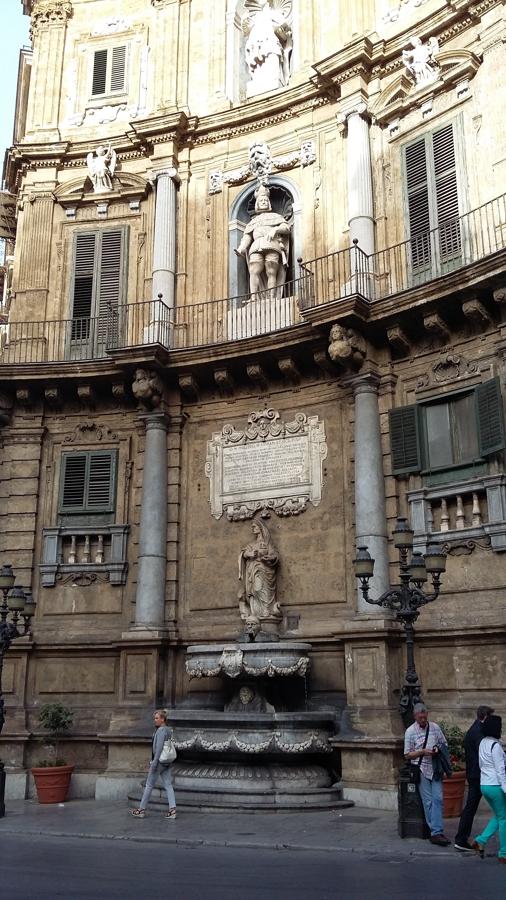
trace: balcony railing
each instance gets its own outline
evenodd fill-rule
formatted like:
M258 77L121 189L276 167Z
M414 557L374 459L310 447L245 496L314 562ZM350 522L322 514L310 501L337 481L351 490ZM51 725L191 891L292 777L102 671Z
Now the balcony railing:
M313 288L308 293L309 303L319 306L357 294L373 302L427 283L439 277L474 263L506 247L506 193L468 213L441 223L437 228L416 234L411 239L369 255L356 246L302 263L304 272L313 277Z
M506 194L462 216L447 221L435 229L415 235L409 240L369 255L356 245L300 264L300 277L277 289L231 298L201 302L169 309L161 299L107 308L95 317L48 321L16 322L0 325L0 365L93 360L106 357L110 350L158 343L173 350L219 344L279 331L304 321L304 314L317 307L357 295L372 303L427 283L438 277L472 264L506 247Z

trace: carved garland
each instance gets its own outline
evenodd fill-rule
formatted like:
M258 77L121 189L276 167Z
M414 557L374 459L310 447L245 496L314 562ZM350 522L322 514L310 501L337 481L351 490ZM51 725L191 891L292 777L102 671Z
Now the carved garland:
M231 737L223 741L209 741L204 738L201 732L197 732L192 738L183 741L176 739L175 743L178 751L196 749L211 752L224 752L230 750L238 750L245 753L254 754L264 753L268 751L279 750L286 753L306 753L312 751L331 752L331 748L326 737L315 732L310 733L307 739L303 741L288 742L282 739L279 732L269 735L267 739L257 742L247 742L243 740L234 732Z

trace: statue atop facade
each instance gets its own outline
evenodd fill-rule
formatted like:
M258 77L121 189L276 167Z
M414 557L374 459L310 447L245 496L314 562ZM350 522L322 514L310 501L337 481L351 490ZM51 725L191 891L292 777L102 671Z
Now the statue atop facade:
M439 50L439 44L436 38L433 37L428 40L426 44L423 44L420 38L415 36L411 40L411 45L412 49L407 49L403 50L402 55L403 62L407 69L413 76L417 85L423 85L428 84L436 80L439 76L440 70L435 58Z
M285 282L288 263L290 227L282 215L272 211L269 188L266 184L261 184L255 193L255 214L245 229L242 239L235 253L246 259L249 271L250 292L254 296L262 291L271 290L273 299L278 295Z
M250 629L254 619L259 623L262 632L267 625L267 630L277 632L277 626L283 617L276 596L276 572L279 562L279 554L272 542L269 530L265 524L259 519L255 519L252 524L252 530L256 539L241 549L238 562L239 566L239 579L241 584L238 596L241 617Z
M247 97L288 85L289 75L289 61L292 45L292 34L289 22L292 4L290 0L247 0L245 5L246 11L242 21L242 27L246 37L244 52L251 79L247 85Z
M89 175L92 182L95 193L99 193L111 191L113 187L113 178L116 165L117 156L115 151L109 143L108 147L101 145L96 149L95 154L91 151L87 156L87 163Z

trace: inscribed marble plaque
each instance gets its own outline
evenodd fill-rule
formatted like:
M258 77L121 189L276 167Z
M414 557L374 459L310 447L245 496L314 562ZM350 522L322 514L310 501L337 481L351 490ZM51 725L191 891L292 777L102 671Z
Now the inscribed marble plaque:
M208 444L206 463L206 474L210 480L210 503L212 515L218 519L225 513L230 520L249 519L259 510L272 510L281 516L300 514L309 502L316 506L321 500L322 478L322 464L327 454L324 425L316 416L297 415L294 421L285 423L280 420L280 414L272 408L250 414L245 430L237 430L231 425L225 425L221 432L214 433Z

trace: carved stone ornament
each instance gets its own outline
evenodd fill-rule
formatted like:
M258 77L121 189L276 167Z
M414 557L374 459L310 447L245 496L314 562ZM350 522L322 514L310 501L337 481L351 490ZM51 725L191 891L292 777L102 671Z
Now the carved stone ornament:
M213 170L209 175L209 194L220 193L224 184L237 185L244 183L253 176L261 183L267 181L269 175L290 169L298 165L305 167L313 164L316 160L316 146L314 140L307 140L301 143L300 149L284 156L273 157L268 144L261 142L253 142L249 148L249 159L248 164L240 168L226 172L219 170Z
M38 0L31 14L31 32L34 37L45 27L64 25L73 12L72 5L70 0Z
M457 556L470 555L474 549L480 549L486 551L493 549L492 548L490 536L482 539L475 538L464 540L460 540L448 541L441 545L441 548L443 552L450 556Z
M383 14L382 19L383 23L395 23L404 13L413 15L413 9L421 6L425 4L428 0L398 0L388 11Z
M301 514L309 502L318 507L322 494L322 466L327 454L324 423L316 417L298 413L293 421L284 423L273 408L250 413L245 430L238 430L231 424L225 425L221 432L214 433L207 446L205 473L210 481L210 501L211 513L217 520L225 513L230 522L249 519L258 513L265 518L272 512L281 517Z
M132 391L141 408L148 410L156 409L160 404L163 392L163 383L158 374L152 371L138 368L135 373L135 378L132 384Z
M422 86L433 82L439 78L440 72L440 68L436 61L436 57L439 52L439 44L436 38L432 37L424 44L419 36L414 36L411 40L411 48L403 50L402 55L402 60L408 71L414 79L417 86Z
M434 384L440 384L454 380L477 372L478 368L476 363L467 361L462 356L448 353L441 357L432 367L431 373L426 373L418 379L416 387L419 390L430 386Z
M338 324L334 324L331 329L330 334L330 343L328 349L329 355L333 362L345 368L358 369L362 366L366 353L366 342L362 335L361 335L353 329L342 326Z
M65 443L84 443L93 440L99 442L104 440L109 441L116 441L118 437L117 433L112 431L106 425L99 425L95 422L82 422L77 425L72 434L67 435L64 439Z

